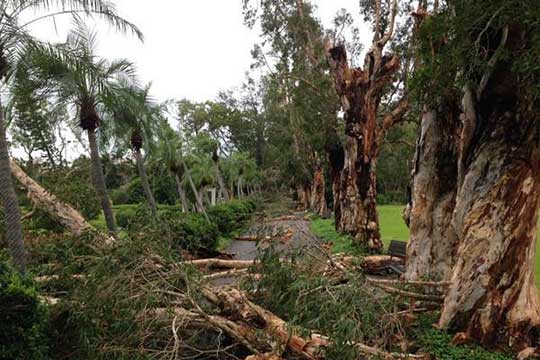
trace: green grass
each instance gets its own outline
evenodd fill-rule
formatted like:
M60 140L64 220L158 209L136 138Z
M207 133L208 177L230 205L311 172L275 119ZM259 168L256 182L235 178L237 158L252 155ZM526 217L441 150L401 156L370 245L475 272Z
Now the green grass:
M409 235L409 231L402 218L403 205L382 205L378 206L381 235L386 250L391 240L408 241ZM333 253L343 253L354 254L360 251L352 245L351 238L347 235L340 234L334 229L334 219L328 219L314 218L310 224L311 230L318 236L327 242L333 242ZM537 286L540 288L540 251L536 251L536 259L535 278Z
M386 250L391 240L407 241L409 236L409 230L401 217L403 206L399 205L383 205L378 207L381 232L381 236ZM313 218L310 224L311 230L318 236L327 242L333 242L333 253L345 253L352 254L360 252L353 244L350 236L338 233L334 227L334 219L329 219Z

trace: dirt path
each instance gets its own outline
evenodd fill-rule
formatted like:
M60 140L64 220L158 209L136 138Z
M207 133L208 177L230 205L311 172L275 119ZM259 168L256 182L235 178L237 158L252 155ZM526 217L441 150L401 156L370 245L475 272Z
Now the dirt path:
M313 256L319 257L324 261L324 256L321 256L321 250L322 240L311 231L305 212L287 211L286 207L291 208L291 204L284 201L278 204L282 207L276 208L276 203L267 205L261 215L254 219L249 229L242 235L248 237L254 237L258 239L257 241L251 241L233 240L223 252L233 255L233 259L238 260L255 260L261 252L270 247L275 251L279 253L280 258L287 258L294 254L309 254ZM226 277L212 280L213 284L219 286L228 285L238 281L237 277Z
M256 258L259 251L272 246L285 257L293 253L321 245L321 241L311 230L309 226L309 220L305 219L305 214L302 212L295 212L289 215L292 219L267 218L258 219L245 235L257 237L260 241L245 241L235 240L226 248L225 252L234 255L234 259L243 260L252 260Z

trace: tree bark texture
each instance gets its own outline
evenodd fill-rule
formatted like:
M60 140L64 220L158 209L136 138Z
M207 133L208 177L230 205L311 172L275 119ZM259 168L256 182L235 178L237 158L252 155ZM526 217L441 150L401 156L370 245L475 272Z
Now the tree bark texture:
M370 250L378 252L382 249L376 205L376 163L381 145L386 133L403 116L409 104L403 99L399 102L395 109L385 116L382 124L378 124L378 111L383 90L385 86L392 82L395 73L399 67L399 61L397 56L382 56L382 47L376 42L371 52L367 53L364 69L357 68L353 69L349 67L345 48L342 44L329 49L329 59L336 89L339 96L344 113L346 140L344 150L344 165L341 173L339 187L340 215L337 224L338 230L347 232L353 235L358 243L367 246Z
M111 234L116 234L116 224L110 200L107 191L102 166L96 135L95 129L88 129L87 132L90 150L92 169L92 176L95 189L100 201L108 229Z
M505 345L517 350L532 346L538 339L540 320L540 305L534 279L535 236L537 231L538 211L540 204L540 113L531 93L534 86L512 70L511 56L493 66L489 74L489 80L482 79L475 92L466 87L463 104L463 123L460 146L460 186L457 194L453 225L460 240L450 286L439 321L439 326L461 332L461 337L474 339L486 346ZM517 27L510 30L507 49L520 49L527 38Z
M21 215L17 197L11 178L10 161L4 121L4 112L0 102L0 200L4 208L5 220L5 234L9 252L13 259L15 265L20 272L24 273L26 268L25 264L25 249L21 221Z
M133 150L135 157L139 175L145 196L147 200L147 203L152 215L153 219L156 220L158 219L157 206L152 192L149 184L146 170L140 149L134 148Z
M409 220L410 236L407 248L407 270L405 274L406 279L412 281L424 279L435 281L446 280L451 274L457 240L452 225L452 219L457 188L457 139L459 128L459 108L450 104L446 104L435 110L429 109L423 112L419 137L417 142L412 181L412 195L411 208Z
M310 209L317 214L321 216L325 215L328 210L326 198L325 194L326 192L326 186L324 174L324 170L322 166L319 161L315 168L313 179L311 192Z
M79 212L69 205L61 201L31 178L11 159L10 166L12 174L27 191L28 197L35 206L45 211L71 232L77 235L79 235L86 231L91 229L92 227Z

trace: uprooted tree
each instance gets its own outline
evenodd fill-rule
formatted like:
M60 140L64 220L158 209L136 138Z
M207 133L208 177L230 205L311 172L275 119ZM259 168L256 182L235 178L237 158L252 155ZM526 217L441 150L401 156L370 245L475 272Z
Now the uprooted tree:
M329 48L328 53L331 70L344 113L346 140L344 148L344 163L340 178L339 191L340 212L336 222L338 229L352 234L358 243L366 245L371 251L380 251L382 247L376 203L376 165L379 152L387 131L402 119L408 107L408 100L404 97L398 101L394 108L384 116L380 116L379 109L385 88L391 84L400 66L398 55L383 54L385 46L392 39L397 9L397 1L393 1L389 10L390 16L386 30L382 24L383 18L381 0L375 3L375 32L371 49L366 55L363 68L350 68L348 61L345 46L339 45Z

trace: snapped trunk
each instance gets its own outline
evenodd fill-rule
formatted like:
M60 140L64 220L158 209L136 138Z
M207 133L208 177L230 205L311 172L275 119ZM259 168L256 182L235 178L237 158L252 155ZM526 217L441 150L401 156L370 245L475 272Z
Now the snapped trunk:
M12 174L27 191L28 199L37 207L45 211L54 218L67 229L74 234L79 235L86 231L91 229L92 227L79 212L69 205L61 201L31 178L11 159L10 166Z

